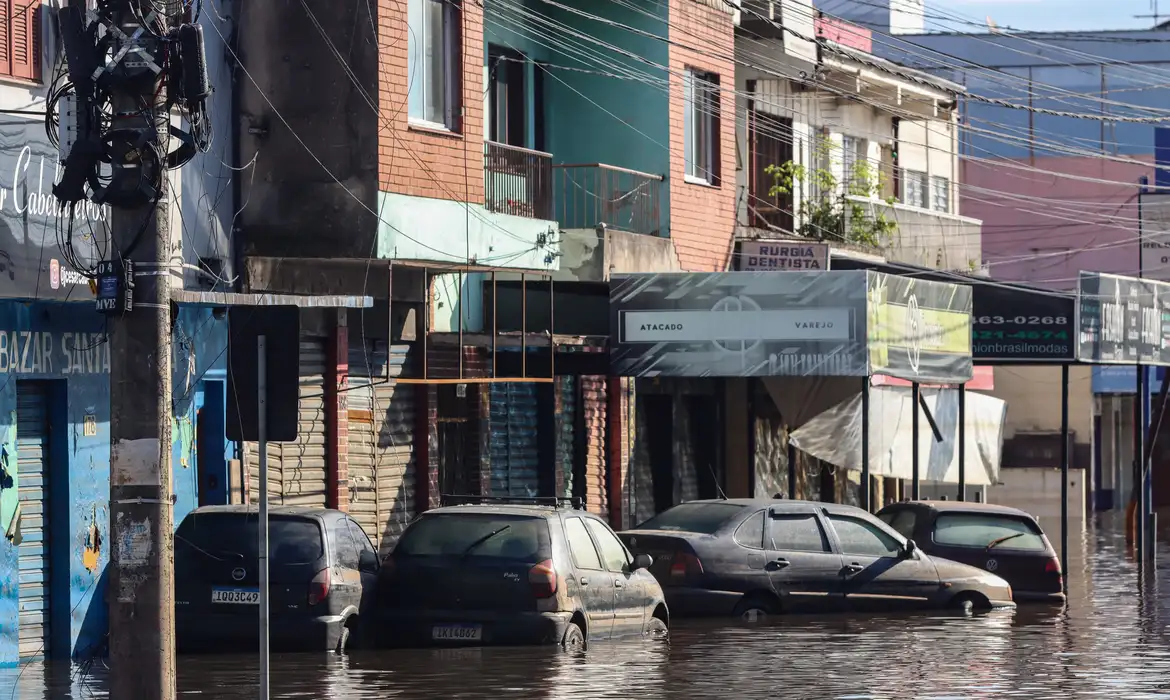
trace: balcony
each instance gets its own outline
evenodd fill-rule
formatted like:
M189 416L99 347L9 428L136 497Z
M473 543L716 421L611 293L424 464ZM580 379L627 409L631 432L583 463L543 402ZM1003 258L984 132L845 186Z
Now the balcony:
M489 211L528 218L547 220L552 220L552 167L552 154L485 140L485 206Z
M633 233L660 236L663 229L662 202L665 176L602 164L601 163L553 165L553 218L559 222L562 229L592 229L603 223L607 228Z
M859 206L844 207L845 231L853 230L851 219L857 211L871 220L881 217L895 225L887 242L881 246L889 260L944 270L973 271L981 266L981 221L973 218L910 206L899 203L890 204L874 198L847 196L846 201Z

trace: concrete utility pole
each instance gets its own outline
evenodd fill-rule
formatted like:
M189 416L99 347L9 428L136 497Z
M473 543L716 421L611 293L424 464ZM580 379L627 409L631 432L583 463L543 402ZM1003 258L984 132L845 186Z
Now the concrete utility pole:
M112 222L113 254L136 262L134 304L131 312L109 316L111 478L110 482L111 558L108 596L109 616L110 697L170 700L176 696L171 438L171 269L180 247L172 238L169 216L170 192L165 168L160 168L161 192L157 203L135 208L114 208ZM154 135L157 152L165 155L169 149L169 111L165 103L166 70L149 79L126 83L110 96L115 114L110 130L127 129ZM124 34L133 37L143 18L160 16L154 9L165 6L173 18L181 11L176 0L124 0L118 21ZM166 15L157 20L154 32L166 33Z

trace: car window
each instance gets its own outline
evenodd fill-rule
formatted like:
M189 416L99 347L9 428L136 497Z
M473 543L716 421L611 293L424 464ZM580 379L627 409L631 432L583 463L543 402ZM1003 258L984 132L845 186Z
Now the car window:
M603 568L600 557L582 519L578 517L565 518L565 534L576 568L591 570L602 570Z
M1023 518L1000 514L945 513L939 515L935 523L933 538L936 543L943 545L985 548L998 541L994 548L1043 552L1047 547L1042 534L1035 524Z
M587 525L599 547L604 562L610 571L619 572L626 570L630 563L630 557L623 544L607 526L597 520L589 519Z
M376 553L376 549L373 546L372 542L361 526L355 521L351 519L347 519L348 526L352 537L360 553L364 551L371 551Z
M736 530L734 536L734 540L739 544L748 548L759 549L763 549L764 525L764 521L765 515L764 511L759 511L746 519Z
M703 534L713 534L727 522L741 513L747 507L742 505L717 502L694 502L677 505L653 517L639 525L635 529L682 531Z
M359 565L359 549L347 523L344 519L337 522L332 529L333 539L337 546L336 556L338 565L350 569L357 569Z
M448 513L425 515L415 521L402 535L394 550L394 556L443 556L475 558L497 558L536 563L551 557L550 537L546 520L542 517L530 517L489 513Z
M768 531L772 549L782 551L831 552L827 537L814 514L774 514L769 518Z
M258 558L259 546L258 522L256 513L201 513L188 515L176 533L176 551L181 555L191 552L215 558L244 556L247 560ZM271 566L306 564L318 561L324 555L324 543L320 526L316 520L275 515L269 517L269 561Z
M913 538L916 526L917 514L914 510L907 508L899 508L885 511L876 516L905 538L909 539Z
M829 519L838 537L842 553L846 554L881 557L897 556L901 550L901 545L895 538L879 529L876 525L854 517L829 514Z

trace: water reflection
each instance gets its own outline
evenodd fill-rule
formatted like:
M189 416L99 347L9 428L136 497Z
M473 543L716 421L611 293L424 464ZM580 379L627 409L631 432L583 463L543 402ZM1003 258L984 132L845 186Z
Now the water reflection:
M1108 523L1070 542L1070 604L1066 607L1030 607L981 615L791 617L760 627L705 623L678 624L668 645L643 643L596 645L585 655L571 656L544 649L421 650L356 654L341 658L331 655L281 655L273 658L273 698L366 699L540 697L562 700L613 698L765 698L1018 698L1032 700L1073 697L1170 698L1170 548L1162 547L1158 575L1139 576L1116 523ZM0 699L104 698L105 666L99 662L88 668L36 664L0 672ZM256 697L257 662L249 657L181 657L180 697L236 699Z

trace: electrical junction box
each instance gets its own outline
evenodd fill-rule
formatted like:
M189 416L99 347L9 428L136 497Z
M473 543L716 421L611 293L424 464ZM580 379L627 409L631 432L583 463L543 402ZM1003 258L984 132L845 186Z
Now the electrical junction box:
M97 264L95 272L95 292L96 300L95 307L98 312L109 314L118 313L127 313L133 310L134 266L131 260L103 261Z
M57 103L59 124L58 128L59 162L64 163L67 159L78 138L79 122L76 96L72 92L59 99Z

